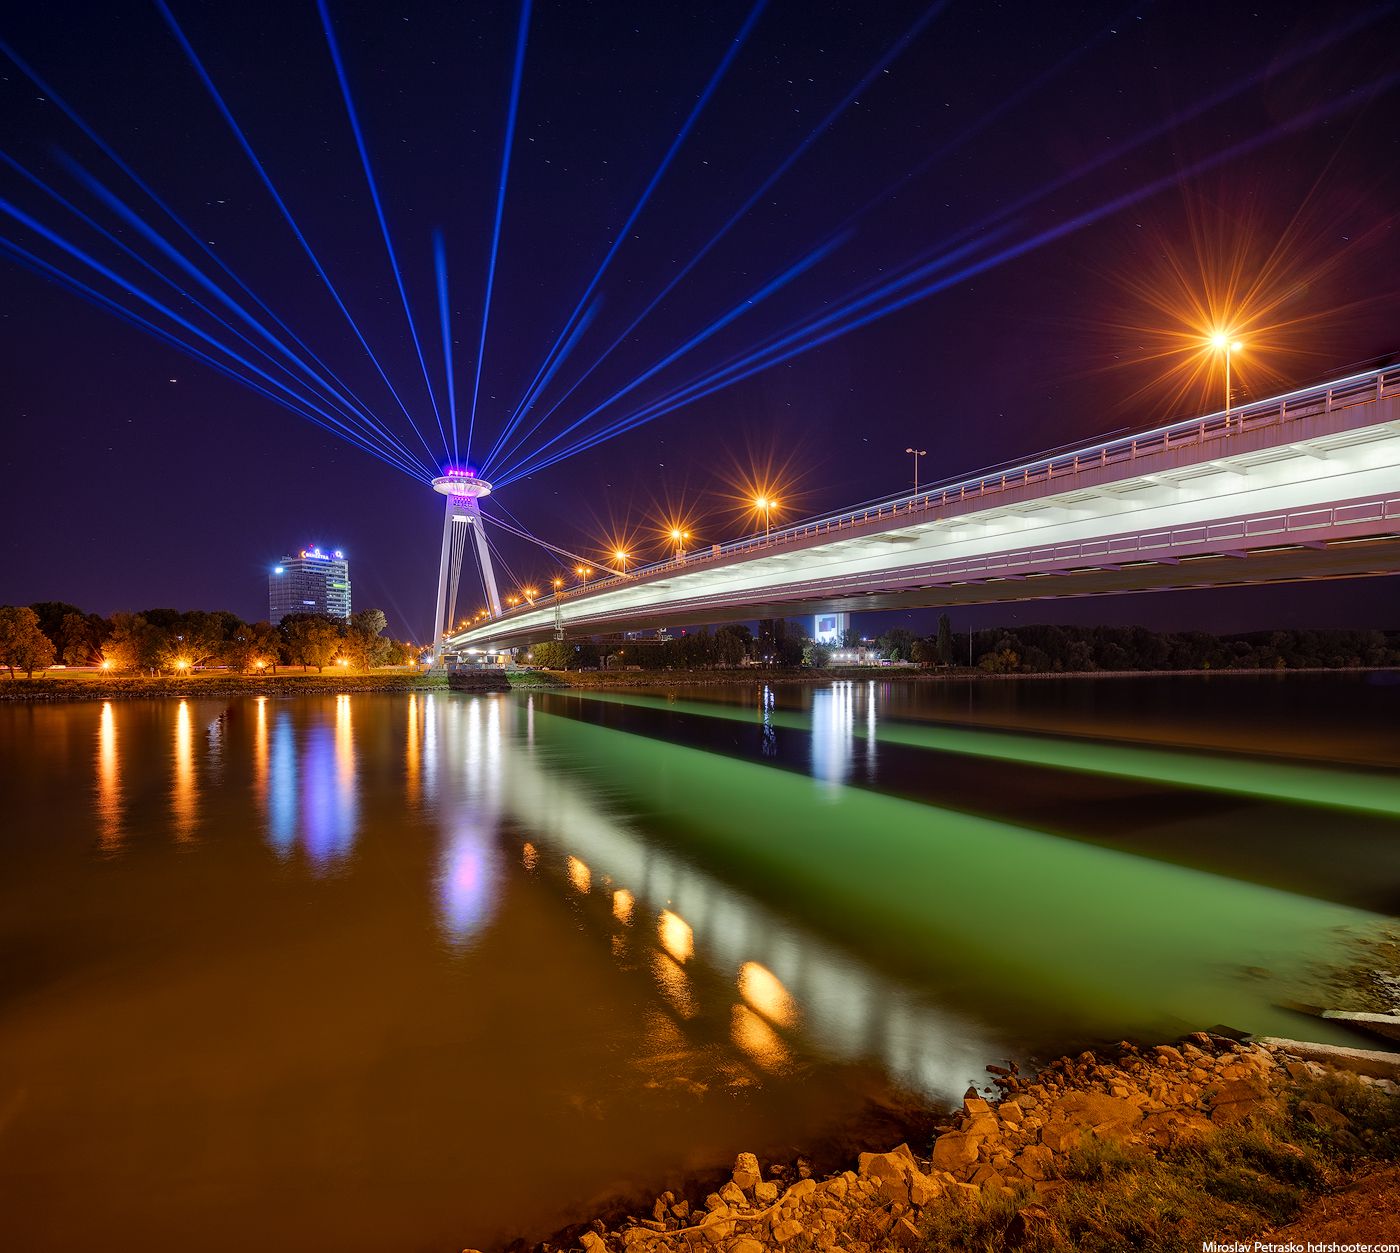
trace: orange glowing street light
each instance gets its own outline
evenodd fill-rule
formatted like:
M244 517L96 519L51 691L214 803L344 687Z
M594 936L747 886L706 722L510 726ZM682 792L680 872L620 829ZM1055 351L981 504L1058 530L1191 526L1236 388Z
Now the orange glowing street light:
M613 558L621 564L622 573L625 575L626 571L627 561L630 555L624 550L618 549L613 552Z
M767 496L761 495L756 497L753 503L756 510L762 513L764 520L764 529L766 539L769 535L772 511L777 510L779 502L775 499Z
M1243 344L1234 338L1232 333L1217 329L1209 337L1209 345L1218 353L1223 351L1225 362L1225 404L1224 408L1225 424L1229 428L1232 398L1231 378L1232 356L1243 349Z
M524 587L523 592L526 599L532 604L538 595L538 589L534 587Z
M520 597L513 595L508 595L506 598L506 603L509 607L513 607L519 603Z
M683 556L685 542L691 537L689 532L679 527L672 527L669 531L669 538L675 546L677 561Z

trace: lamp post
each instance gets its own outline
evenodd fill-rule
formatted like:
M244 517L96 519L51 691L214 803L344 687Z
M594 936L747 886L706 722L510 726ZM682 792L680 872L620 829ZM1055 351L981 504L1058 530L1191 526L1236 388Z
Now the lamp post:
M575 568L575 573L581 583L586 583L587 579L592 574L592 568L586 565L579 564Z
M1223 352L1225 361L1225 395L1224 416L1226 429L1230 426L1232 395L1231 377L1232 373L1232 355L1243 348L1243 344L1226 331L1215 331L1210 338L1210 344L1218 352Z
M778 502L774 499L762 496L754 500L754 507L763 514L765 539L769 538L771 517L771 513L777 506Z
M621 549L616 549L613 555L615 560L619 562L621 566L621 573L626 576L627 562L629 555L627 552Z
M677 561L682 560L684 555L684 546L685 542L690 536L688 532L680 528L672 528L669 533L669 536L675 546L675 557Z
M927 454L927 450L918 449L911 447L907 447L905 453L913 455L914 479L914 496L918 495L919 469L919 459Z

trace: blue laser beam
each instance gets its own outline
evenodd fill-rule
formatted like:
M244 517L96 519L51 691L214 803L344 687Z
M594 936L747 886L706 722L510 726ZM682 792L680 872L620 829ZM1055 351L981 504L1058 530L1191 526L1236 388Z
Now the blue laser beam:
M68 256L100 275L119 289L159 313L211 347L231 358L274 388L312 409L343 432L354 434L343 422L293 390L239 353L216 340L201 328L141 289L7 200L0 198L0 212L10 217Z
M677 360L705 342L766 299L806 272L850 239L851 232L847 231L832 237L772 279L632 380L579 418L555 438L562 438L640 386Z
M293 400L277 394L200 349L182 340L176 335L67 273L6 237L0 235L0 249L9 254L17 264L62 287L129 324L172 346L186 355L207 365L253 391L262 394L288 410L389 465L425 482L431 481L421 466L415 467L396 459L353 433L336 429Z
M325 0L317 0L318 10L377 219L422 374L425 386L443 442L444 456L451 456L442 420L403 280L388 224L344 64Z
M492 460L534 402L542 375L584 308L655 190L741 49L766 7L767 0L757 0L682 125L612 243L529 386L485 460Z
M1062 175L1004 207L990 218L955 233L932 251L935 255L970 234L999 224L1045 198L1055 191L1180 125L1197 117L1332 44L1354 33L1376 19L1380 11L1373 10L1334 29L1304 49L1298 50L1247 79L1240 81L1194 104L1188 109L1101 154L1088 164ZM835 311L803 323L791 334L778 338L777 345L794 342L796 338L843 316L841 308L851 309L848 303ZM935 261L930 267L907 266L905 275L898 281L907 284L918 280L942 265ZM902 178L866 205L866 210L895 192L906 180ZM840 299L847 301L873 284L866 283ZM873 285L887 294L889 286L882 280ZM499 472L494 478L503 484L510 479ZM850 226L860 213L847 218L843 226ZM557 440L551 440L535 452L534 457ZM758 351L771 350L775 345L771 343ZM590 436L586 445L592 447L595 440ZM756 371L747 371L743 377L748 377Z
M478 405L480 386L502 227L503 213L515 132L530 18L532 0L523 0L520 17L497 193L491 246L490 250L469 424L466 446L469 459Z
M754 207L770 188L776 184L823 134L827 132L854 102L882 76L885 71L947 6L948 0L937 0L890 46L839 103L822 118L717 231L670 280L657 295L534 424L504 455L511 456L530 439L595 371L621 346L628 341L634 331L703 260Z
M440 229L433 232L433 244L436 282L450 419L454 439L453 455L456 462L456 433L457 429L453 351L450 329L450 307L449 303L447 266L444 241Z
M124 222L269 344L331 395L328 403L339 405L346 416L359 421L365 420L330 383L210 279L114 193L61 150L57 155L60 162L81 184ZM121 249L178 291L208 315L250 346L266 355L266 350L257 347L243 334L182 289L114 236L31 175L31 179ZM400 444L396 436L380 425L386 440Z
M158 9L214 103L320 279L410 426L432 460L436 458L401 397L316 253L204 65L164 0L155 0Z
M1230 146L1181 170L1160 177L1080 215L894 299L819 336L800 343L789 352L764 361L725 380L691 392L682 399L656 402L640 420L612 432L604 439L634 428L819 346L997 266L1017 258L1135 204L1167 188L1249 154L1278 139L1356 107L1359 99L1366 102L1390 91L1400 80L1399 73L1382 77L1331 102L1309 110L1254 137ZM543 462L499 475L495 481L503 486L527 473L536 473L564 457L562 453ZM857 303L865 305L887 294L883 289ZM834 313L825 321L851 315L849 309ZM602 441L601 437L583 444L585 448Z
M174 210L71 105L65 98L7 43L0 39L0 49L80 131L218 267L349 394L355 395L275 312ZM354 397L366 414L373 412L363 401Z
M526 473L532 473L630 430L660 414L651 412L654 407L665 405L667 414L690 400L689 393L707 387L706 395L738 381L739 377L729 378L755 362L803 341L817 325L825 325L846 315L844 306L816 320L808 319L792 330L732 358L668 394L643 406L552 454L542 463L537 458L589 417L576 422L504 471L496 473L492 481L503 486ZM990 239L984 238L950 251L940 251L936 259L918 268L919 273L925 275L950 265L989 243ZM878 285L882 291L894 282L907 280L884 280ZM786 357L775 357L760 368L777 364ZM740 377L750 377L758 369L750 369Z

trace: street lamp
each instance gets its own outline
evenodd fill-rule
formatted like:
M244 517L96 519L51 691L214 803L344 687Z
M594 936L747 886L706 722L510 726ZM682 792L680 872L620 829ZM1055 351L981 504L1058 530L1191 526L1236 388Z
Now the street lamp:
M927 454L927 450L917 449L908 446L905 453L913 455L914 475L914 495L917 496L918 492L919 470L919 459Z
M534 587L524 587L523 592L526 599L532 604L538 595L538 589Z
M684 542L690 538L690 533L680 528L672 528L669 533L669 536L676 548L676 560L681 560L684 554Z
M1229 428L1232 398L1231 375L1233 354L1242 350L1243 344L1227 332L1217 330L1210 335L1209 344L1217 352L1223 352L1225 361L1225 404L1224 408L1225 426Z
M621 564L622 573L626 575L626 568L629 555L627 552L621 549L616 549L613 554L614 559Z
M507 605L512 608L519 603L519 596L509 595L506 598Z
M575 567L575 573L580 582L585 582L592 572L592 568L586 565L580 564Z
M765 540L769 537L771 517L771 512L778 507L778 500L760 495L754 502L755 508L763 514L765 527Z

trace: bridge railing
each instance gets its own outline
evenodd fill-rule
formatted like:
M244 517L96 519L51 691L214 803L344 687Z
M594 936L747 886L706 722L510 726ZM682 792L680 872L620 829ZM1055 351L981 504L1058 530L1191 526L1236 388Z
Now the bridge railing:
M662 560L567 591L509 612L504 616L658 575L692 569L739 554L775 549L818 536L885 522L899 515L916 515L943 509L949 505L1039 483L1065 480L1067 485L1078 474L1177 449L1218 443L1222 449L1243 435L1400 394L1400 365L1393 365L1194 418L1035 459L982 471L972 476L932 485L921 492L892 497L845 511L806 520L674 558Z

